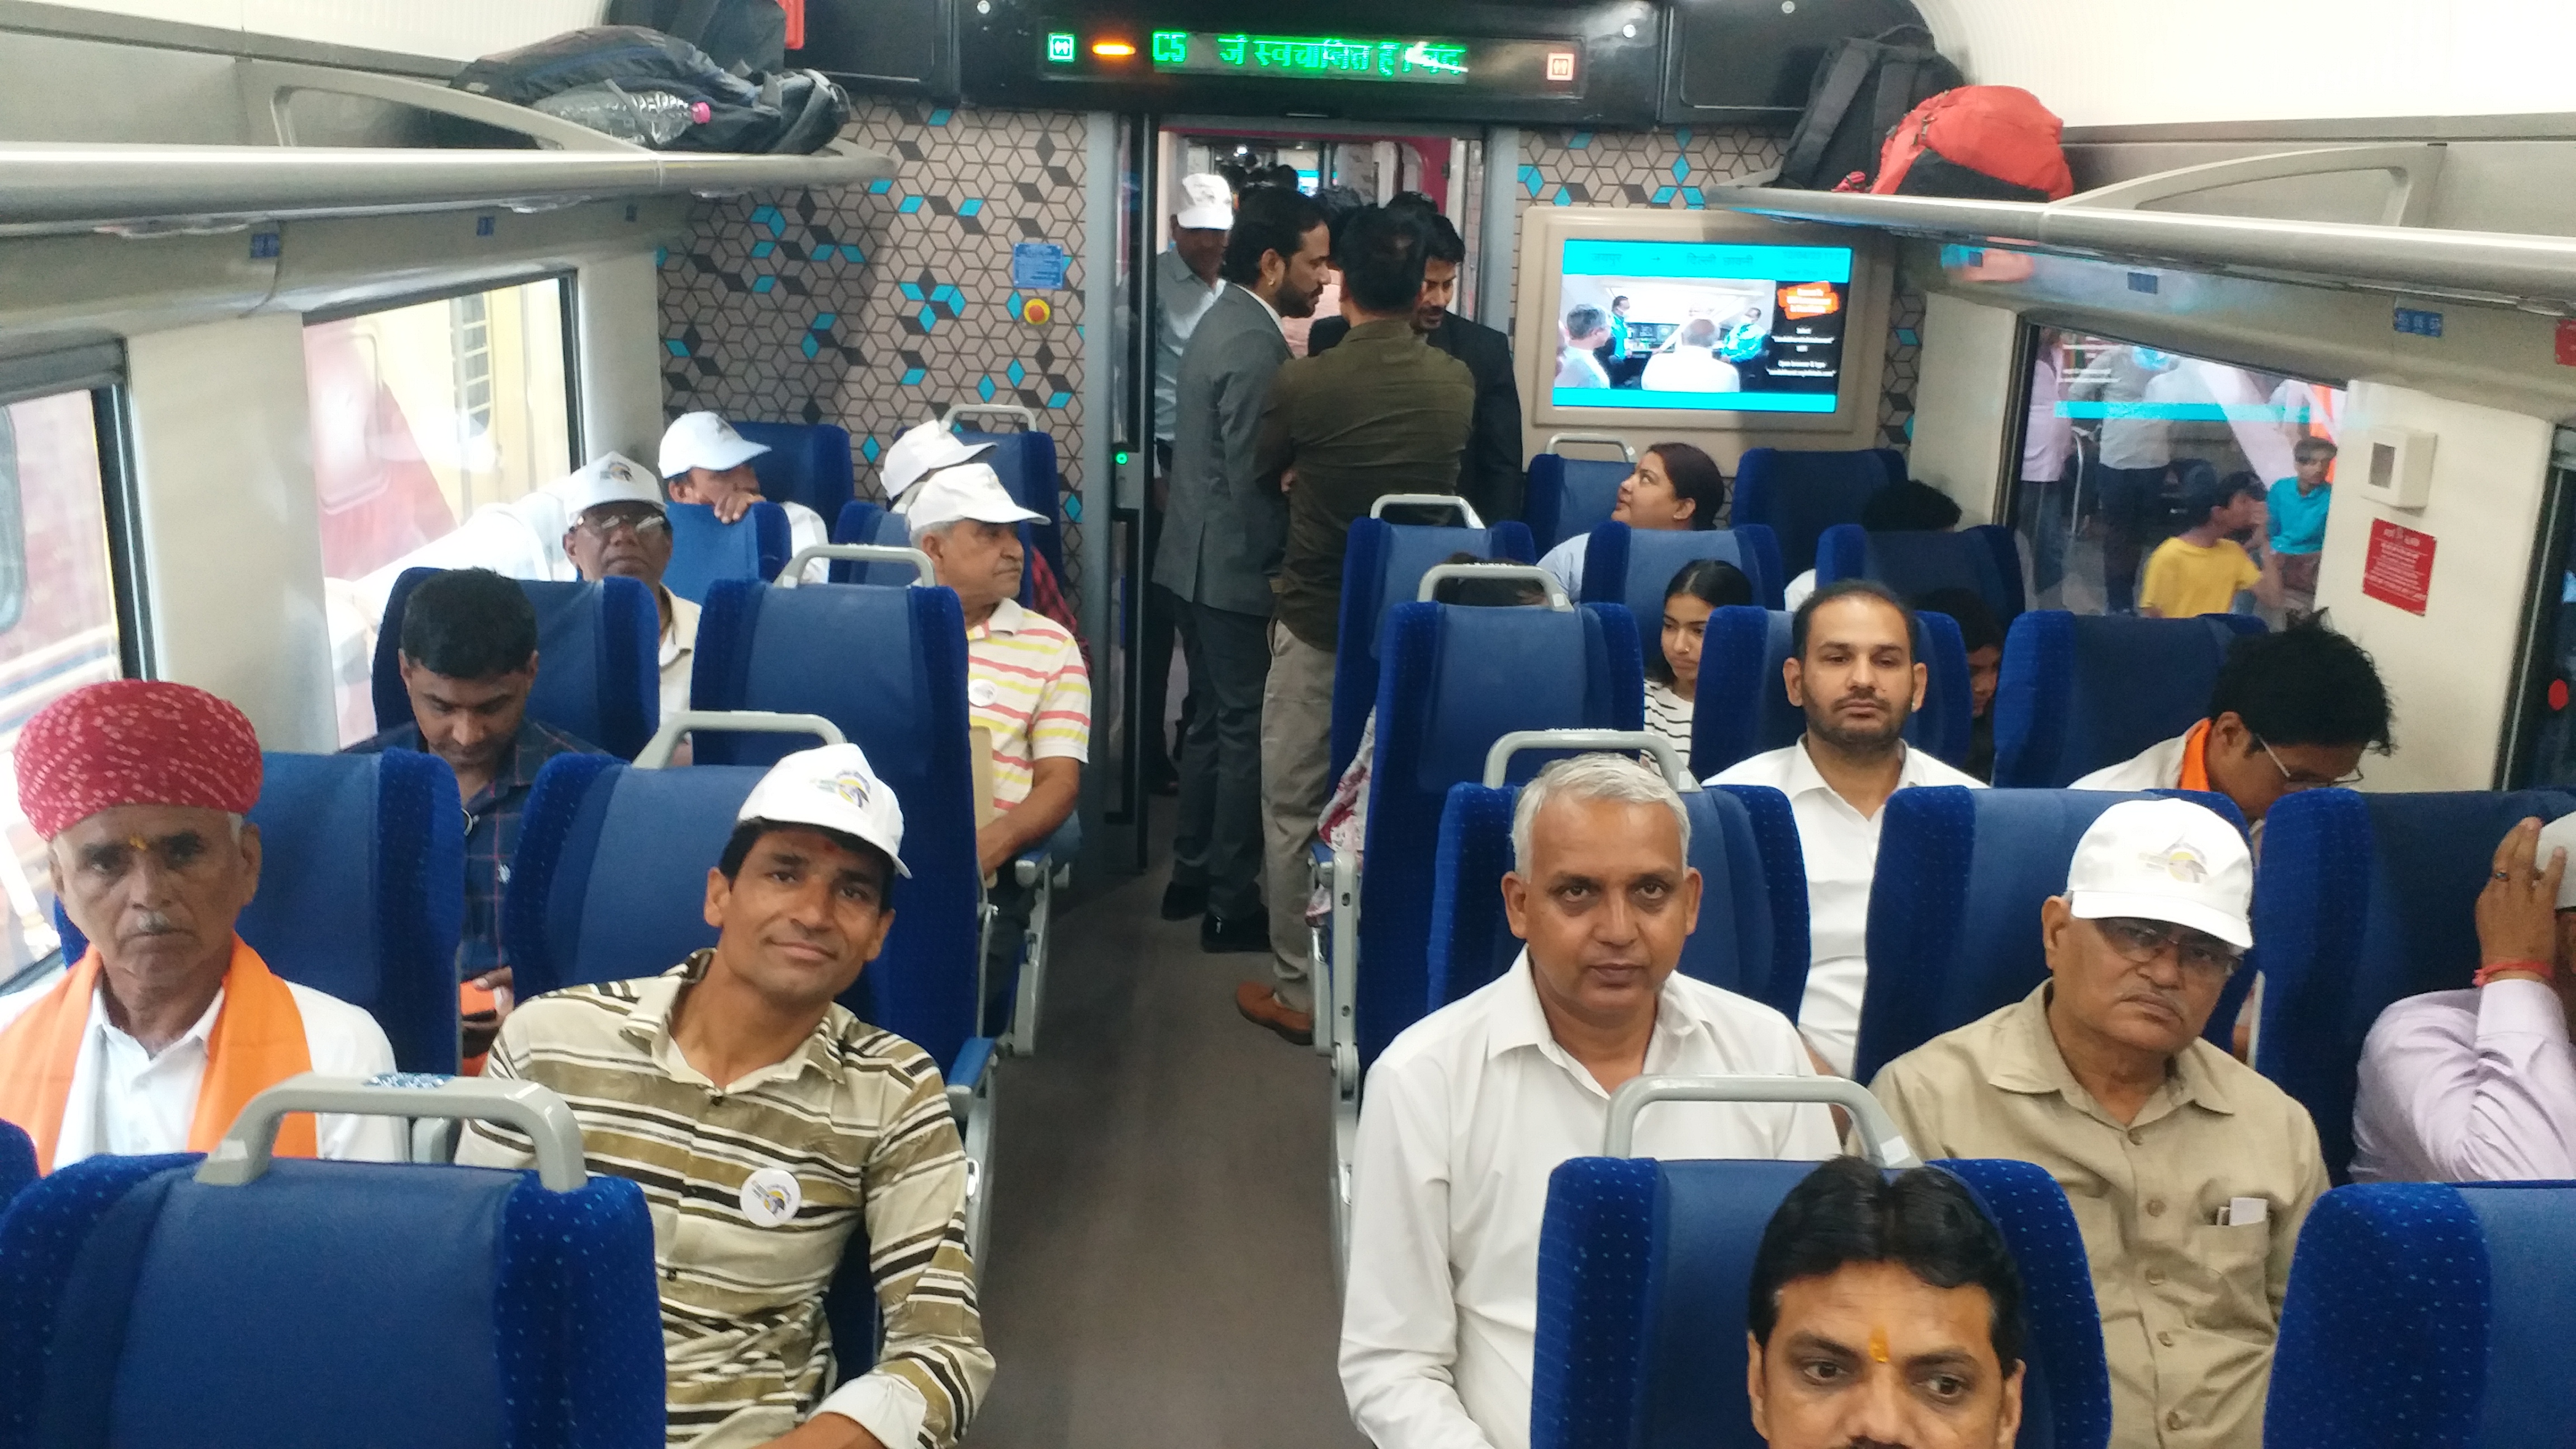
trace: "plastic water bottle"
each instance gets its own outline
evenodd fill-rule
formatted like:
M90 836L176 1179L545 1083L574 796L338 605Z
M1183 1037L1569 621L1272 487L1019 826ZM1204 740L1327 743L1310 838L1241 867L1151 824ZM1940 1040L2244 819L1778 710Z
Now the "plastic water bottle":
M613 137L651 147L665 146L680 136L690 125L704 123L711 118L711 106L657 90L628 92L612 82L604 81L557 93L533 103L538 110Z

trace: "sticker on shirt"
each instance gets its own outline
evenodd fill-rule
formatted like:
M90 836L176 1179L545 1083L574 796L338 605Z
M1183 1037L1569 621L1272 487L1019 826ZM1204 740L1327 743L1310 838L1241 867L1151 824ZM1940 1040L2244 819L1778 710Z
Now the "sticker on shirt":
M970 705L979 708L990 708L997 702L999 695L998 686L989 679L970 679L968 690Z
M2220 1226L2245 1226L2262 1224L2268 1220L2268 1200L2260 1197L2234 1197L2218 1211L2214 1224Z
M778 1168L761 1168L749 1174L740 1188L739 1202L745 1216L758 1226L773 1227L783 1225L792 1219L801 1205L801 1185L792 1174Z

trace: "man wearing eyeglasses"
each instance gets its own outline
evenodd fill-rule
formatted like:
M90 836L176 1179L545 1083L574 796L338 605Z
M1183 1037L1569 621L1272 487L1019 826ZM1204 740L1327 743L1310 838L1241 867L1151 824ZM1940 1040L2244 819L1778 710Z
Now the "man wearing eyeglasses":
M2220 1449L2259 1441L2274 1336L2298 1230L2310 1206L2329 1186L2313 1121L2299 1102L2200 1036L2252 937L2248 919L2253 870L2245 840L2212 810L2184 800L2125 800L2106 809L2076 844L2065 893L2043 903L2039 922L2050 978L2022 1000L1891 1061L1871 1086L1920 1156L2025 1159L2049 1169L2067 1194L2090 1261L2111 1380L2114 1449Z
M654 591L659 616L660 709L665 716L687 708L701 606L675 595L661 583L674 547L664 501L646 469L613 452L598 457L559 485L571 523L562 540L564 550L584 581L595 582L613 576L636 579Z
M2173 788L2215 791L2233 800L2249 826L2259 827L2270 807L2286 794L2325 786L2358 784L2363 754L2390 751L2390 701L2369 654L2317 616L2299 616L2278 632L2240 637L2232 645L2217 678L2205 717L2184 734L2159 743L2132 759L2074 780L2075 789L2122 791Z

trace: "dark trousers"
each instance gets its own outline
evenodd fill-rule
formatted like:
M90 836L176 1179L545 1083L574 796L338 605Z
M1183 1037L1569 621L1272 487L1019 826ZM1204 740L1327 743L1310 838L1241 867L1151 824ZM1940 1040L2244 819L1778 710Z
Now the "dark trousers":
M1261 748L1262 705L1270 658L1267 617L1213 608L1195 602L1183 604L1177 625L1197 704L1188 713L1179 764L1180 792L1174 850L1174 880L1207 887L1210 910L1229 921L1250 915L1259 905L1263 852Z
M2103 558L2107 608L2115 613L2134 610L2138 569L2147 551L2167 535L2163 489L2169 469L2163 466L2148 468L2120 468L2103 466L2096 468L2100 513L2104 526Z
M1143 590L1142 633L1138 663L1140 692L1139 717L1132 726L1143 741L1141 767L1146 789L1175 771L1173 752L1163 730L1170 664L1177 636L1177 620L1183 604L1166 588L1149 582ZM1156 503L1150 487L1142 524L1142 576L1151 579L1166 511ZM1154 445L1158 480L1170 474L1170 443L1158 440Z
M1005 862L987 893L987 900L996 910L986 942L983 1031L996 1035L1008 1029L1015 1005L1020 971L1027 965L1022 956L1023 941L1035 903L1036 888L1021 886L1015 877L1015 862Z

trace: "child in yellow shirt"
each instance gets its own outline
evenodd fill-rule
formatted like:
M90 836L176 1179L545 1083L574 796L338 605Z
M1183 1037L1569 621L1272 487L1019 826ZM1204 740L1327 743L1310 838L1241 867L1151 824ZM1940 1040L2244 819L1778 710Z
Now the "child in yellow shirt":
M2229 535L2254 529L2258 544L2265 517L2265 488L2252 472L2236 472L2212 482L2197 482L2185 499L2185 516L2199 519L2198 523L2159 545L2146 563L2138 593L2138 612L2149 617L2182 617L2231 611L2238 591L2250 588L2265 606L2279 608L2282 590L2278 557L2264 547L2260 563Z

